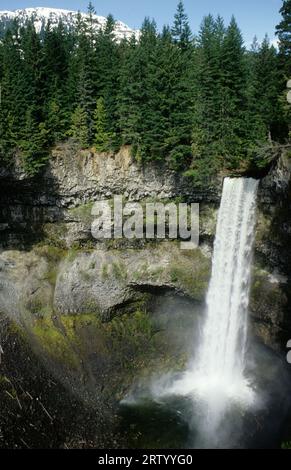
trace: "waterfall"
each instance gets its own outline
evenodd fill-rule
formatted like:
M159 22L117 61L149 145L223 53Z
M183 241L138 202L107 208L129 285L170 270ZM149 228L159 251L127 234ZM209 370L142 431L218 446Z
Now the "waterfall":
M256 212L256 197L258 181L250 178L225 178L222 197L218 218L212 266L212 274L206 302L207 306L206 319L202 336L202 342L195 368L199 376L204 377L206 382L213 387L222 387L231 391L235 386L240 387L244 376L248 318L248 310L251 270L252 249L254 240Z
M148 388L141 384L140 389L122 401L131 405L139 400L145 404L149 394L159 406L168 406L175 410L180 419L186 420L189 430L189 447L200 448L229 448L243 447L245 427L253 413L263 405L254 371L254 361L247 353L248 327L248 312L251 281L252 255L255 236L256 214L256 204L258 181L251 178L225 178L218 216L212 262L212 272L207 294L201 330L192 335L192 351L191 358L184 372L169 372L161 376L154 377Z
M252 402L254 398L254 393L245 375L248 316L248 310L251 274L252 250L254 239L256 216L256 198L258 183L254 178L224 178L223 192L218 217L212 264L212 273L206 301L206 315L201 335L201 343L198 350L183 376L172 384L168 392L180 395L192 396L195 401L199 400L204 411L202 418L205 433L215 435L229 404L234 401L241 403Z

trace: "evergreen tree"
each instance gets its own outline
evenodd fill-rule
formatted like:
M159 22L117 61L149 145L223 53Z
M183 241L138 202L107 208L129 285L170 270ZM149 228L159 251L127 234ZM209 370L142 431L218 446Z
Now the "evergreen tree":
M279 47L281 63L287 78L289 79L291 76L291 0L284 0L280 12L282 16L281 22L277 25L276 29L276 33L278 37L279 41Z
M287 137L291 135L291 112L290 105L286 105L286 81L291 78L291 0L284 0L280 12L282 16L282 20L276 28L276 33L279 40L279 54L280 76L279 75L280 83L280 94L279 103L281 111L281 118L274 128L274 132L281 141L284 141Z
M256 111L264 126L264 137L272 141L272 126L276 121L279 110L278 107L278 96L279 90L278 86L279 80L277 65L277 54L275 48L270 45L268 37L266 36L262 43L262 44L257 55L254 94L254 102Z
M95 27L97 23L96 19L93 17L96 15L96 11L91 1L90 1L87 9L88 19L86 20L88 28L91 38L94 37L95 29Z
M121 72L121 92L119 98L119 106L120 126L122 130L122 139L123 143L131 144L134 155L145 156L147 153L147 158L151 158L149 148L153 139L149 134L151 127L151 121L153 114L153 109L150 100L154 92L152 81L155 77L155 73L153 72L157 40L157 32L156 23L146 18L142 27L140 40L137 45L134 38L132 41L125 61L125 65Z
M23 75L22 80L24 80L25 86L25 99L37 122L41 123L44 119L43 106L45 99L45 82L46 80L44 68L44 60L43 45L41 42L40 37L36 32L33 22L29 21L26 27L22 32L21 39L21 46L23 58Z
M44 33L43 45L44 53L44 59L45 87L46 93L44 105L47 125L50 130L50 134L51 142L59 141L64 139L69 128L71 109L69 87L69 68L70 46L71 34L65 32L62 22L56 28L52 29L49 22Z
M123 44L122 59L122 65L119 74L119 80L118 95L117 99L118 107L117 111L118 115L118 124L121 134L121 143L124 145L133 145L134 149L133 154L136 151L139 145L141 126L141 108L142 104L141 99L143 90L142 81L143 75L140 67L139 54L139 47L134 36L133 36L130 41Z
M96 92L99 97L103 97L107 116L107 126L110 131L115 137L114 147L118 147L120 143L117 137L118 131L119 133L117 114L117 98L119 90L119 83L120 63L119 50L120 46L117 45L114 37L115 21L112 15L108 15L104 31L100 31L97 38L96 45L96 71L98 78L98 84Z
M133 155L147 165L149 160L164 162L180 171L186 169L196 180L204 180L220 168L246 168L257 146L276 140L284 142L287 136L291 110L286 101L286 80L291 74L291 0L285 0L281 8L282 20L277 29L279 41L279 55L266 38L260 46L256 39L250 50L245 51L242 36L233 17L227 29L221 17L214 18L210 15L204 18L198 37L193 41L183 2L179 2L172 29L166 26L160 34L154 21L145 18L139 39L134 36L129 40L116 40L114 18L109 14L105 27L99 28L93 5L89 4L87 17L79 13L76 27L66 31L63 24L51 25L50 20L37 34L32 19L21 29L15 20L7 27L0 27L0 158L8 163L16 153L22 155L26 167L32 174L45 164L50 147L71 135L84 148L94 144L99 151L116 150L122 145L130 145Z
M203 21L199 32L197 53L194 59L194 73L196 78L195 89L195 101L194 116L193 135L195 146L195 152L198 156L204 153L208 155L215 153L213 147L217 148L220 137L219 121L221 114L221 96L223 83L222 82L222 50L225 34L225 30L222 19L219 17L215 20L212 15L208 15Z
M179 43L182 47L186 47L190 44L192 34L190 28L187 14L185 12L183 1L179 1L176 14L175 13L174 24L172 30L172 34L175 41Z
M21 39L18 33L18 23L14 22L11 30L7 31L1 45L1 74L0 78L1 94L1 101L0 106L1 108L2 134L5 141L3 148L12 149L16 147L22 131L25 121L25 111L28 101L25 97L27 86L23 71L23 62L21 59Z
M85 21L80 13L77 18L77 26L72 38L72 51L69 63L68 84L68 94L70 98L72 114L76 112L76 108L80 107L84 112L86 116L88 133L88 143L91 144L94 139L94 114L96 102L97 88L98 79L96 73L96 60L95 53L96 33L94 28L90 28L90 19Z
M33 175L39 171L46 163L48 159L48 151L49 147L48 142L48 136L49 132L43 122L38 124L34 115L34 109L32 108L27 110L26 115L26 120L23 135L23 139L20 143L20 148L22 151L23 164L27 172Z
M237 166L244 155L246 150L245 145L248 139L247 132L248 115L246 103L247 103L246 92L246 73L243 42L242 35L233 16L224 38L221 51L222 53L221 63L222 67L222 85L220 95L220 107L219 130L220 150L225 159L232 166Z
M87 122L88 124L88 117L85 109L78 105L74 112L72 116L72 122L69 134L76 142L78 142L81 147L84 148L88 147L89 143L89 136Z
M97 103L95 114L95 127L96 131L95 136L95 140L94 144L97 151L105 152L109 150L112 145L113 134L107 131L107 118L105 109L104 98L98 98Z

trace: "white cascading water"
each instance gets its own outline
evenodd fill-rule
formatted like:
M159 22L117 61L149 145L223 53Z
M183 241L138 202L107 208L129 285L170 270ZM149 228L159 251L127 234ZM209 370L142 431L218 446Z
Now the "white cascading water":
M254 178L225 178L218 219L212 265L212 274L207 297L206 319L202 333L200 348L182 378L172 385L170 393L186 395L192 395L204 402L208 421L215 430L228 403L232 400L245 403L253 400L254 394L244 374L245 370L248 316L248 309L251 273L252 250L254 239L256 216L256 198L258 183Z
M245 365L245 353L247 337L248 311L251 271L252 248L254 239L256 212L256 197L258 181L250 178L226 178L224 181L223 192L218 219L213 257L212 274L207 297L207 314L203 334L202 343L196 366L199 374L204 374L210 385L227 387L226 391L231 390L243 380Z

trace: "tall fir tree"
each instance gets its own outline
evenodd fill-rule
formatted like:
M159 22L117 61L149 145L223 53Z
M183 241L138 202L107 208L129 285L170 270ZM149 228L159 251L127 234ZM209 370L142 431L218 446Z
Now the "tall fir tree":
M104 30L99 32L96 43L96 69L98 78L97 95L98 96L103 98L107 116L107 127L113 135L117 136L119 129L118 129L117 106L117 98L119 90L119 70L120 66L119 49L114 37L115 21L112 15L108 15ZM116 148L120 143L118 138L113 144Z
M174 18L174 23L172 29L172 34L175 41L182 47L186 48L190 44L192 35L187 14L186 15L183 1L179 1L177 8L177 11Z
M110 150L112 147L114 136L114 134L108 131L108 125L106 112L104 99L102 97L97 100L97 104L94 117L95 119L95 134L94 145L97 151L105 152Z
M85 109L78 105L74 112L72 116L72 120L71 127L69 131L69 135L83 148L89 147L89 143L88 121L88 117Z
M248 116L246 90L247 77L246 72L245 52L242 35L233 16L227 29L223 40L221 52L222 56L221 60L222 72L221 77L222 83L220 95L219 140L219 149L227 163L231 166L238 166L246 151L245 145L248 140L247 131Z
M45 90L45 114L48 128L50 129L50 139L52 143L64 139L69 128L70 122L71 105L69 100L70 96L69 91L69 71L70 49L71 34L66 32L61 21L56 28L52 28L49 22L44 32L43 44L44 54Z
M282 6L280 10L280 14L282 15L282 19L276 27L276 33L278 37L279 43L279 50L281 63L283 68L286 75L285 77L286 79L291 77L291 0L284 0Z
M124 41L121 58L121 67L118 76L119 83L117 101L117 105L118 125L120 129L121 139L121 144L126 145L131 145L134 147L133 154L139 145L141 126L141 100L143 89L142 83L143 75L139 62L139 46L134 36L133 35L130 41Z
M44 67L44 57L43 44L40 39L40 38L35 29L33 21L31 19L23 31L21 37L21 46L23 58L23 79L25 83L25 99L37 122L41 122L44 120L43 105L45 98L45 87L46 79Z
M22 151L23 165L27 172L33 175L39 171L47 162L49 157L49 140L48 136L49 132L44 122L38 123L35 114L34 107L27 109L25 125L23 132L23 138L20 144L20 148Z
M276 26L276 32L279 42L279 53L280 77L280 97L279 101L284 117L285 123L283 124L281 119L277 125L277 134L280 139L283 140L291 136L291 111L290 106L286 104L286 81L291 78L291 0L284 0L280 12L282 16L282 21Z
M279 77L277 65L277 54L275 48L271 46L268 37L266 36L263 41L258 52L255 70L256 74L255 77L254 98L255 108L264 126L264 137L271 141L272 141L272 131L278 117L279 109L278 99L279 89L278 85L279 81Z

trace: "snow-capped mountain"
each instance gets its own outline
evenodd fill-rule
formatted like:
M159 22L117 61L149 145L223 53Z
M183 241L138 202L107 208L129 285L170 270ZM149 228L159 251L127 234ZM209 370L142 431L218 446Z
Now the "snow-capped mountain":
M33 18L35 27L37 32L41 32L45 27L49 20L52 26L56 26L61 20L66 28L71 29L76 25L78 13L77 11L73 11L60 9L46 8L38 7L40 8L29 8L12 11L0 11L0 22L1 30L4 31L14 19L18 19L20 26L24 25L29 19ZM140 31L131 29L124 23L120 21L116 21L115 30L115 35L118 40L125 38L129 38L134 34L138 37ZM106 18L102 16L94 15L94 19L96 23L96 30L104 27L106 23ZM81 13L82 17L85 18L89 16L85 13Z

